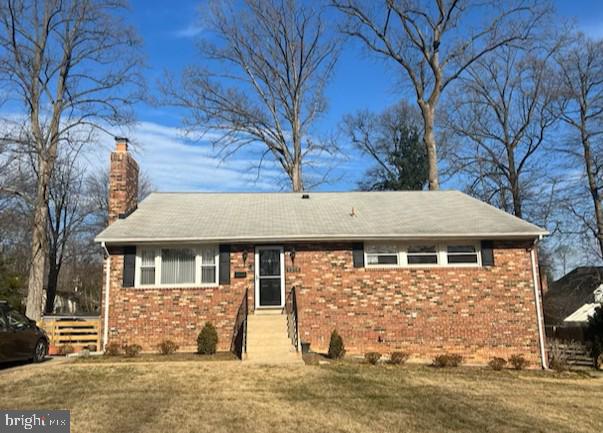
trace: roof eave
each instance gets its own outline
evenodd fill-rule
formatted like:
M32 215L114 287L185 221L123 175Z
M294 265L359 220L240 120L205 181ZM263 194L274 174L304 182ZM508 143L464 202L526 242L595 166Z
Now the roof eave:
M347 234L337 235L310 235L288 236L266 236L218 237L206 237L134 238L119 238L99 237L95 238L95 242L99 243L103 242L107 244L120 244L163 243L170 242L174 243L197 242L228 242L232 243L275 242L314 241L360 241L383 240L419 240L442 239L486 239L509 240L531 239L540 238L549 234L547 231L529 232L491 233L467 234L454 233L444 234L429 234L407 235L394 234L386 235L351 235Z

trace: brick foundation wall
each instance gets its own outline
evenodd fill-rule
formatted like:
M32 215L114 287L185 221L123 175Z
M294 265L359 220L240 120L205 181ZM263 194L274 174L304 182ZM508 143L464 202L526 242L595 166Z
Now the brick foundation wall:
M295 262L285 252L286 292L295 285L298 295L299 327L302 341L310 342L313 350L326 352L331 331L336 328L342 336L349 354L362 354L372 350L387 354L397 350L409 352L415 360L431 360L433 356L446 352L462 354L470 363L484 363L494 356L508 357L517 353L523 353L535 366L539 365L537 326L529 247L531 243L519 242L498 242L494 244L495 267L401 268L353 268L351 244L305 243L286 245L285 250L296 249ZM247 287L250 312L254 304L253 245L233 245L231 253L231 284L212 288L145 289L121 287L123 257L117 251L111 257L111 272L109 342L142 344L144 351L154 351L157 344L165 339L175 340L183 350L195 350L197 333L206 321L213 322L219 333L219 350L230 350L237 311ZM245 278L234 278L235 271L246 271ZM248 251L247 261L243 265L242 250Z

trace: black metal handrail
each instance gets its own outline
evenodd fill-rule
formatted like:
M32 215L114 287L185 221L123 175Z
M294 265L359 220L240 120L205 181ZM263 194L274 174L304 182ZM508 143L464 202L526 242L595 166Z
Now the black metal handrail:
M244 294L244 296L239 307L235 321L232 344L231 345L231 350L241 359L243 359L246 352L247 328L248 306L248 290L246 287Z
M295 347L296 351L299 351L300 342L299 337L298 317L297 300L296 291L295 287L292 287L287 296L285 304L285 309L287 316L288 334L292 344Z

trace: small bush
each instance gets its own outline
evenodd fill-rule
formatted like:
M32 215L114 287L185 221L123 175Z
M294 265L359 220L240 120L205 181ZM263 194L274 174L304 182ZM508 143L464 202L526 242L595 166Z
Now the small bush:
M124 345L123 349L126 357L136 357L141 352L142 348L141 346L137 344L132 344L134 345Z
M157 347L158 352L163 355L169 355L175 353L178 349L179 348L177 344L170 340L163 340Z
M335 329L331 334L328 352L328 357L332 359L341 359L345 354L345 349L344 344L342 338Z
M567 354L561 349L560 344L558 340L553 340L549 352L549 367L554 370L558 372L565 371L569 369L568 360Z
M435 357L432 363L433 366L438 368L451 367L458 367L463 361L463 357L458 354L442 354L444 355L439 355Z
M218 335L216 329L211 322L207 322L199 334L197 339L198 353L201 354L208 355L215 354L217 346L218 340Z
M403 364L408 360L409 356L407 353L401 352L392 352L390 356L390 363L395 365L399 365Z
M509 361L514 370L522 370L528 367L529 363L522 354L515 354L515 355L510 356Z
M365 358L367 362L368 362L372 365L376 365L379 361L382 355L378 352L369 352L365 354Z
M506 366L507 362L504 358L496 357L495 357L490 360L488 364L491 369L496 371L500 371Z
M121 347L119 344L115 343L110 343L106 346L105 351L105 355L112 356L117 356L121 354Z
M58 354L62 356L66 356L67 355L75 352L75 351L74 347L70 344L64 344L66 345L61 345L58 349Z

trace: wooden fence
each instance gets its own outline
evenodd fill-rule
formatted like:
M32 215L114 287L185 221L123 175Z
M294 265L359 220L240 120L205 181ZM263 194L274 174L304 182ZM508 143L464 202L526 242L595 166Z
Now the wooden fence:
M51 354L60 352L70 345L75 353L84 349L88 349L94 351L100 350L100 341L101 335L99 318L89 318L83 319L71 318L61 319L53 317L43 319L38 325L45 330L49 337Z

